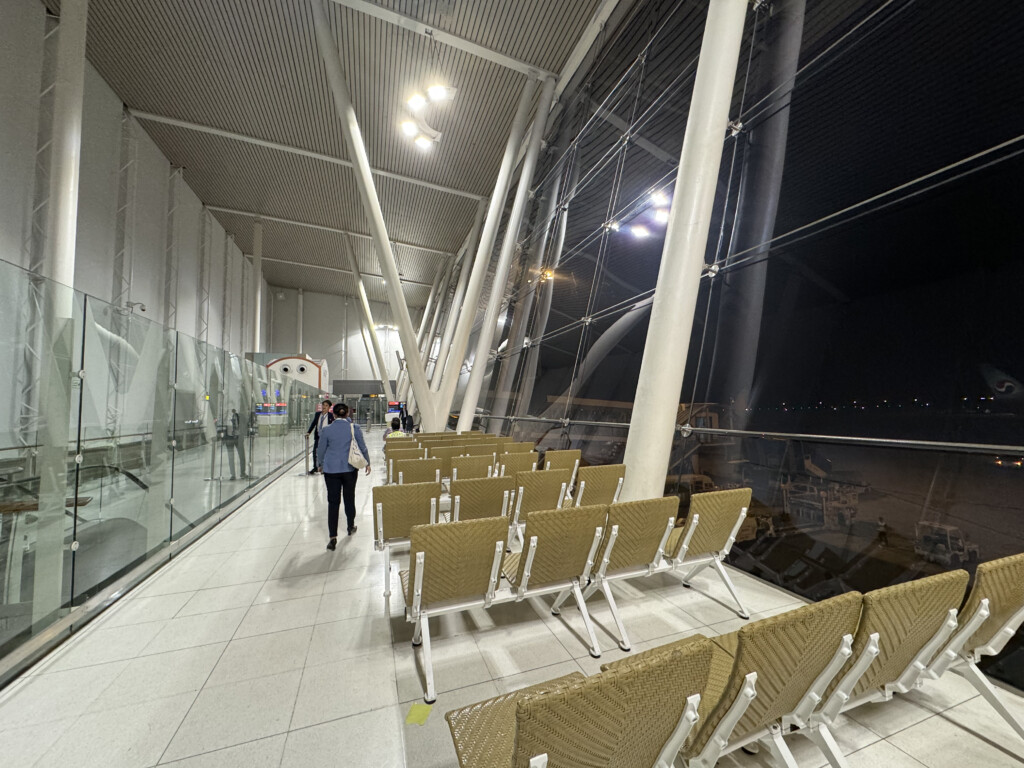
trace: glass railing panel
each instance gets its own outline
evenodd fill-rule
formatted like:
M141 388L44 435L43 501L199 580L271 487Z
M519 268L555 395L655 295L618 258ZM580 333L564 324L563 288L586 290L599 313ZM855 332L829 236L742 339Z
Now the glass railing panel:
M79 408L82 380L74 374L82 369L83 301L70 289L0 261L0 323L5 331L0 337L0 364L9 374L6 405L0 412L0 656L8 652L65 614L71 606L74 569L75 511L83 512L83 499L76 496Z
M85 303L85 377L82 384L81 459L79 470L79 497L84 504L79 508L75 570L75 601L88 597L166 544L170 534L168 502L171 497L173 398L172 388L175 350L175 333L127 308L117 307L89 297Z
M220 447L218 416L221 393L220 386L223 354L218 348L179 333L176 352L175 417L175 438L174 501L171 525L174 539L184 535L221 504L222 496L220 477Z

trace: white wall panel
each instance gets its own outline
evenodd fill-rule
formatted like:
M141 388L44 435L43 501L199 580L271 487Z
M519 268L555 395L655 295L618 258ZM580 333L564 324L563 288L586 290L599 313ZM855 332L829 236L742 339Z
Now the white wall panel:
M86 64L85 77L75 272L75 288L109 303L114 295L112 274L117 245L116 239L119 184L119 170L121 158L122 102L91 65ZM146 317L160 319L150 311ZM135 298L148 303L146 299Z
M144 303L147 308L146 317L161 321L164 317L163 291L165 264L168 184L170 165L151 138L136 126L135 135L137 139L135 189L133 208L134 233L133 242L131 300Z
M28 263L26 244L31 234L32 202L33 197L39 101L42 73L45 8L38 0L3 0L2 22L0 26L0 103L3 117L0 121L0 241L0 258L24 266Z
M188 185L180 184L179 189L178 205L175 216L175 232L178 266L177 330L192 336L196 336L196 323L199 288L199 259L201 244L202 203Z
M209 314L208 323L208 342L218 347L222 345L224 268L226 235L223 228L212 216L209 225L211 229L211 246L208 258Z

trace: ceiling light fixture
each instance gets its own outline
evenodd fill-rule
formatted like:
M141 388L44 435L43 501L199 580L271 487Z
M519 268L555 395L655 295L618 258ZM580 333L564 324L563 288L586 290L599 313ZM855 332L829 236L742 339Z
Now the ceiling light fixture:
M400 126L403 133L408 137L413 137L418 134L419 128L416 122L411 119L406 119L401 122Z
M422 110L427 105L427 100L421 93L416 93L408 99L407 104L409 108L415 112Z
M651 194L651 202L656 206L660 208L667 206L669 202L668 197L663 192L657 191Z
M667 223L669 219L669 210L664 208L660 208L655 210L655 218L657 222L662 223Z
M433 141L425 135L418 135L414 140L415 145L420 149L425 151L431 149L433 145Z
M648 229L641 225L635 225L631 227L631 232L635 238L642 239L648 237L650 233Z
M430 100L434 102L444 101L453 98L456 92L456 88L441 84L435 84L427 87L427 94Z

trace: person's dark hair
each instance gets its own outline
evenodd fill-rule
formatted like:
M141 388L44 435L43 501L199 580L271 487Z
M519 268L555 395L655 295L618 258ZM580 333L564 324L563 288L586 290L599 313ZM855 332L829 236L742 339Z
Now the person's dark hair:
M332 405L332 403L329 399L325 399L323 402L323 406L328 406L328 407Z
M392 430L399 430L401 426L400 418L396 417L391 420L391 426Z
M345 418L348 413L348 406L342 403L339 403L334 405L332 410L336 418Z

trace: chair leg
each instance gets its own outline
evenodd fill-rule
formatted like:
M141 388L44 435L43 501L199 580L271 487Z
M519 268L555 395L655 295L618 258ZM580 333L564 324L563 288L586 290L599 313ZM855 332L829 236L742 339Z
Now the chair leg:
M685 587L690 587L690 583L695 576L701 571L710 565L710 561L705 561L698 564L691 569L686 574L681 580Z
M594 658L600 658L601 652L594 627L586 607L581 590L577 582L573 582L572 591L577 603L590 639L591 646L589 650L590 655Z
M980 669L973 662L969 661L953 668L954 671L962 676L972 684L981 695L1020 737L1024 739L1024 726L1009 709L999 697L996 689Z
M599 587L596 581L592 581L583 591L584 599L588 599L596 592Z
M799 768L797 763L788 746L784 741L780 727L777 725L772 725L769 734L763 741L768 748L776 765L788 768Z
M623 650L628 652L631 648L631 644L622 620L609 583L606 581L602 580L601 585L601 589L608 603L619 634L618 645Z
M739 607L738 614L742 619L749 619L750 615L744 606L728 574L719 560L716 558L711 561L713 566L724 583L735 601Z
M561 606L568 598L572 593L572 589L566 589L558 594L552 606L551 611L552 615L559 615Z
M436 700L436 694L433 673L428 618L425 614L420 617L419 623L422 645L422 649L425 679L426 681L426 691L424 697L425 704L433 704Z
M414 634L412 640L412 644L414 647L418 647L422 644L421 633L421 624L419 620L416 620L414 627Z
M810 727L797 731L812 741L825 756L831 768L849 768L849 764L830 730L823 724L817 724Z
M384 597L391 597L390 562L390 550L386 543L383 551L384 557L384 574L385 578L384 593Z

